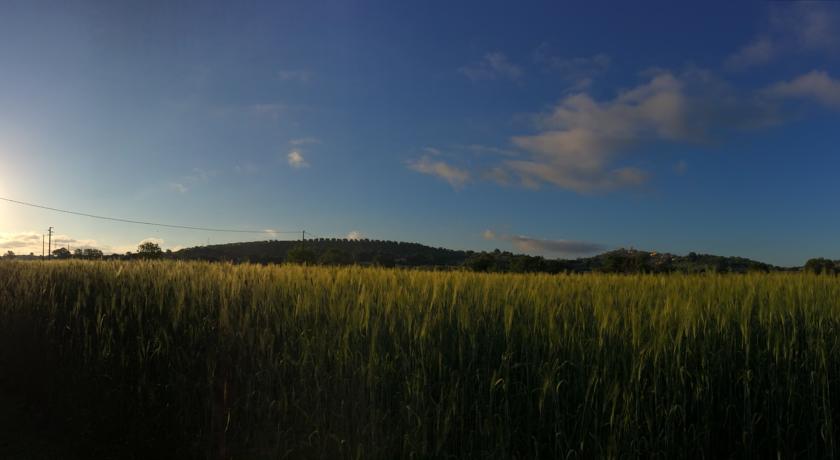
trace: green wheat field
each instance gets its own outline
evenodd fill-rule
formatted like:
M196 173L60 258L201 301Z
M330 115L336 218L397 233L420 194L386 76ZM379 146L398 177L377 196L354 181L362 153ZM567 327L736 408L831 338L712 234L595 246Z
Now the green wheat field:
M840 277L808 274L690 275L526 275L417 271L396 269L239 265L186 262L0 262L0 371L27 389L29 395L70 415L83 445L120 445L144 458L564 458L830 458L838 456L840 396Z

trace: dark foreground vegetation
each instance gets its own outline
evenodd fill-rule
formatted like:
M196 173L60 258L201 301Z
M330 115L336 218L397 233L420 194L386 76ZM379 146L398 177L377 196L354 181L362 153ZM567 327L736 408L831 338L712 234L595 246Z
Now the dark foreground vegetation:
M360 268L240 265L161 261L2 261L0 273L0 375L29 408L50 414L42 423L62 423L62 458L645 458L836 458L840 435L840 397L840 280L833 276L807 274L687 275L529 275ZM32 423L39 436L49 428Z

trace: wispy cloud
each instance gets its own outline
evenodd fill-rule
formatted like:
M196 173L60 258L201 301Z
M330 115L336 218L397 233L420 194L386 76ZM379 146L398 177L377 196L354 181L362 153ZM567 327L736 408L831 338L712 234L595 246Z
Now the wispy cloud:
M594 79L608 70L611 64L611 59L608 55L601 53L590 56L580 57L564 57L553 55L548 44L543 42L534 53L534 60L546 70L558 75L569 86L568 90L579 91L590 87Z
M168 184L168 188L172 191L182 194L186 193L197 186L208 183L212 177L216 176L216 171L210 171L199 168L195 168L188 174L184 175Z
M497 184L502 186L506 186L510 185L512 180L510 172L504 167L499 166L495 166L483 172L482 177L483 179L491 181Z
M345 238L349 240L360 240L365 238L365 236L359 231L354 230L348 233Z
M31 253L40 256L42 253L42 234L37 232L31 232L9 233L0 233L0 249L4 254L8 249L14 252L18 255L27 255ZM71 250L80 249L99 249L106 253L118 252L108 245L100 243L93 239L83 239L77 238L64 234L54 234L52 237L52 250L63 247L70 247Z
M295 81L301 83L307 83L311 81L313 77L313 75L310 71L306 70L298 69L285 69L277 72L277 76L280 80L285 81Z
M288 164L292 167L296 169L306 168L310 166L303 156L299 150L293 150L287 154L287 158Z
M425 155L416 160L409 161L408 165L410 169L420 173L432 175L441 178L450 184L453 188L457 189L463 187L470 179L470 175L468 171L458 168L440 160L433 160L429 155Z
M509 239L518 250L528 253L539 254L551 253L566 256L580 256L593 254L603 250L605 246L595 243L581 241L563 240L556 240L533 238L516 234Z
M261 170L255 163L251 162L243 162L245 163L238 164L233 167L234 172L238 174L248 175L257 173Z
M545 183L581 193L586 193L642 185L649 179L649 173L629 163L635 154L643 154L638 147L655 143L704 143L728 131L766 126L779 122L774 104L754 94L742 95L708 71L692 68L680 74L659 70L653 71L648 81L620 93L612 99L600 101L584 92L570 95L561 100L552 110L535 118L536 133L511 138L513 144L527 153L525 158L505 161L499 166L518 178L523 185L533 188Z
M782 122L778 97L768 97L769 92L740 92L710 71L691 67L679 73L658 69L647 70L643 82L606 99L597 99L585 91L565 96L549 110L530 117L534 132L510 137L513 149L473 145L466 148L483 156L481 168L474 168L478 177L504 185L516 183L529 188L536 188L548 184L580 193L592 193L642 185L649 181L650 173L632 163L649 150L644 148L655 144L704 144L713 142L735 130L754 129L773 125ZM455 176L454 183L463 184L470 178L470 170L454 168L427 155L411 165L415 170L441 176ZM835 94L834 82L822 74L788 88L777 87L775 93L822 93L827 96Z
M33 251L37 248L39 255L41 250L42 235L34 233L1 234L0 235L0 249L9 250L20 251L20 253L26 253Z
M776 43L770 38L766 36L760 36L743 46L733 54L726 59L725 66L732 70L741 70L750 67L767 63L773 59L778 51Z
M546 239L536 238L520 235L497 235L494 231L487 229L482 234L483 238L487 240L499 240L508 242L517 250L526 253L540 255L546 255L550 254L568 257L578 257L593 254L604 250L605 246L596 243L581 241L558 239Z
M174 191L182 194L187 192L189 189L187 186L181 183L177 182L173 182L169 184L170 188Z
M574 168L570 168L566 165L539 162L535 161L513 161L508 163L509 168L520 175L522 185L529 188L539 188L541 183L549 183L561 188L572 190L581 193L588 193L612 190L620 188L641 186L649 180L649 174L639 168L631 167L625 167L607 170L600 167L589 171Z
M840 31L837 27L840 19L840 8L835 2L807 1L785 3L780 1L772 6L770 17L770 26L774 32L793 41L793 45L803 49L832 51L835 46L840 42Z
M298 138L290 140L289 143L294 146L299 146L311 144L320 144L323 142L319 139L314 137L305 137L303 138Z
M512 63L503 53L497 52L490 52L485 54L481 60L475 63L460 68L458 71L472 81L482 80L509 79L514 81L520 79L524 73L520 67Z
M254 114L260 117L265 117L274 120L278 119L289 112L290 108L288 105L280 103L262 103L260 104L255 104L250 106L250 111Z
M815 70L795 78L790 81L776 83L765 90L765 93L773 97L782 98L792 98L809 99L830 108L840 109L840 79L835 79L829 76L827 72Z
M765 26L766 30L741 47L725 60L725 66L731 70L742 70L767 63L783 55L807 52L821 52L836 53L840 42L840 6L832 2L798 1L800 2L776 2L771 5Z
M477 144L472 144L464 147L468 150L474 153L481 155L494 155L512 157L519 155L519 152L514 150L501 148L493 146L489 146Z

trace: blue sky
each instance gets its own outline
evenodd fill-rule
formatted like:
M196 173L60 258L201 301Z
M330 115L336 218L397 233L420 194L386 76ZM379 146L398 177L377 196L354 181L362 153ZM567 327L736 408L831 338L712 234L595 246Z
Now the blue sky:
M840 154L840 6L832 3L740 2L677 4L670 2L579 3L535 2L183 2L5 2L0 27L0 197L102 215L206 227L308 231L321 236L355 235L465 249L500 249L558 257L579 257L620 246L681 253L692 251L744 256L784 265L797 265L814 256L840 257ZM157 228L99 221L0 203L0 250L40 253L40 236L49 225L55 227L62 244L123 252L152 237L168 248L268 237Z

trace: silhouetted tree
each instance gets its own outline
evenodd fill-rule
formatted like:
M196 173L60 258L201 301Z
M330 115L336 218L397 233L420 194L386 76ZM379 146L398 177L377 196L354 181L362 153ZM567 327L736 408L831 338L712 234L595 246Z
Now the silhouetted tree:
M612 252L604 256L602 260L601 266L599 267L599 271L610 273L620 273L624 271L625 259L624 257L616 252Z
M57 249L52 251L52 256L58 259L65 259L70 258L72 254L71 253L67 248L59 248Z
M514 258L510 265L510 271L520 273L538 272L543 270L543 258L523 255Z
M292 263L307 264L314 264L316 259L315 253L312 251L302 246L297 246L289 251L287 255L287 261Z
M101 250L93 248L87 248L83 249L75 249L73 256L77 258L88 259L100 259L104 256Z
M331 248L322 253L319 259L319 263L329 265L343 265L350 264L352 261L350 255L345 252L335 248Z
M824 258L814 258L807 261L804 267L806 271L817 273L828 273L833 274L837 272L837 265L834 261Z
M480 253L472 256L466 260L465 265L472 270L478 272L486 272L491 270L495 265L495 258L490 254L484 253Z
M140 257L147 258L159 258L162 254L162 250L158 244L150 241L141 243L138 247L137 253Z

